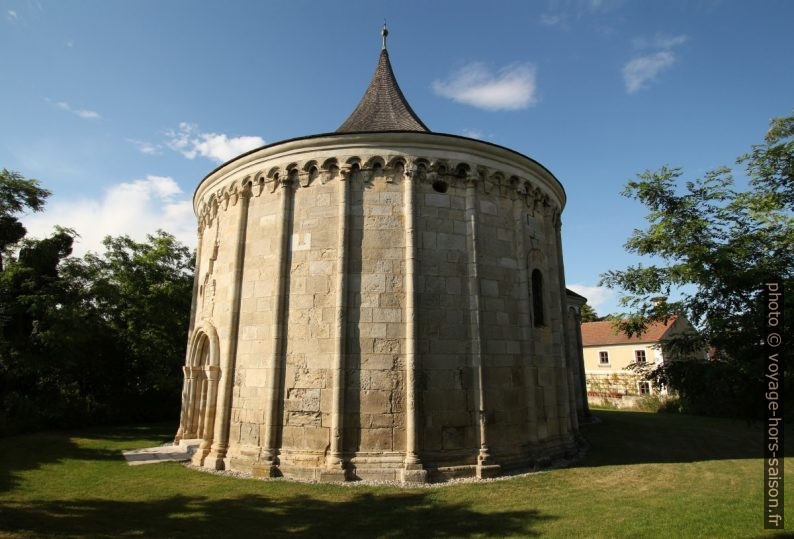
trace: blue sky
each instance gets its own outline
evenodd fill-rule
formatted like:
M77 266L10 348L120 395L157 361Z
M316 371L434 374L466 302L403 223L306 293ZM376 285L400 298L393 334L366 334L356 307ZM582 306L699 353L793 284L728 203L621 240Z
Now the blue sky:
M399 83L413 108L431 130L480 138L517 150L543 163L561 180L569 196L562 218L567 283L590 298L600 314L617 311L616 293L595 288L601 273L639 261L622 248L632 229L644 226L643 207L618 195L627 181L639 172L666 164L684 167L686 177L696 177L717 166L728 164L763 138L770 117L790 114L794 106L794 2L569 0L541 2L417 2L407 1L315 2L83 1L1 0L0 5L0 166L37 178L54 193L45 212L23 219L33 235L46 235L55 223L76 228L82 237L76 253L98 249L102 235L128 233L137 237L162 227L192 246L196 229L189 198L198 182L219 163L249 148L297 136L334 131L355 107L373 72L380 49L380 24L388 18L390 55Z

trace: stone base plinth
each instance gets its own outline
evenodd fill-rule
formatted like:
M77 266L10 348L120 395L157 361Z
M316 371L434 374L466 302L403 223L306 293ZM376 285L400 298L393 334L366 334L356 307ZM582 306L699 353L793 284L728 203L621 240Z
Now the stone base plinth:
M322 482L343 482L347 481L347 475L344 469L339 468L337 469L330 469L322 470L319 474L319 480Z
M476 477L479 479L483 479L496 477L500 475L501 471L501 465L476 465Z
M203 467L215 470L223 470L227 468L226 464L226 460L223 456L216 453L210 452L203 460Z
M256 463L250 466L250 472L253 477L269 477L267 478L279 477L282 475L279 469L275 464L268 462L259 462L261 463Z
M428 474L427 470L421 469L402 469L400 472L400 478L401 482L406 483L428 483Z

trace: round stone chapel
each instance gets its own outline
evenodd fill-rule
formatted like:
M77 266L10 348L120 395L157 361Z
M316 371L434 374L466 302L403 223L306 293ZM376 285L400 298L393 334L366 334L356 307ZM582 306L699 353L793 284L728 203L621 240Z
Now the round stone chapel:
M396 81L388 56L384 27L383 45L373 78L356 109L335 132L282 141L247 152L218 167L200 182L192 199L198 220L196 273L177 443L198 445L192 463L210 468L246 471L261 476L281 476L332 481L375 479L421 482L464 476L489 477L510 469L540 465L576 452L578 427L587 411L578 311L585 299L565 289L559 219L567 197L561 183L540 162L512 150L479 140L430 131L408 104Z

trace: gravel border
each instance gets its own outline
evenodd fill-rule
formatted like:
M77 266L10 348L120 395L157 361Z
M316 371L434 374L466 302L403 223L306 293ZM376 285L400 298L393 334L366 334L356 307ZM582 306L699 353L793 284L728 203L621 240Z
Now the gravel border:
M189 462L183 462L184 467L197 471L214 475L251 480L271 482L284 482L310 484L334 485L351 488L379 486L384 487L393 487L403 489L416 489L441 488L460 484L473 483L488 483L508 480L529 475L546 473L553 470L567 467L583 458L590 446L584 440L576 455L571 459L559 459L552 461L549 465L542 468L535 467L530 469L526 468L507 471L497 477L479 479L475 477L454 478L441 481L425 483L405 483L394 480L361 480L338 482L322 482L318 480L309 479L278 477L255 477L249 473L240 471L224 470L215 470L194 465Z

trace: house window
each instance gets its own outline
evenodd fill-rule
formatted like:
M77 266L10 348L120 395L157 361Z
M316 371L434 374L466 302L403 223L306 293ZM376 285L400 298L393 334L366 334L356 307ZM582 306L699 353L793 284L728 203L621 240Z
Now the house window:
M650 382L644 381L642 381L638 383L638 388L640 396L641 395L649 395L651 391L650 390Z
M599 354L599 364L602 365L608 365L609 363L609 356L607 351L600 351Z
M544 325L543 292L542 273L536 268L532 273L531 281L533 312L533 323L535 327L540 327Z
M635 350L635 363L640 364L646 364L646 354L645 350Z

